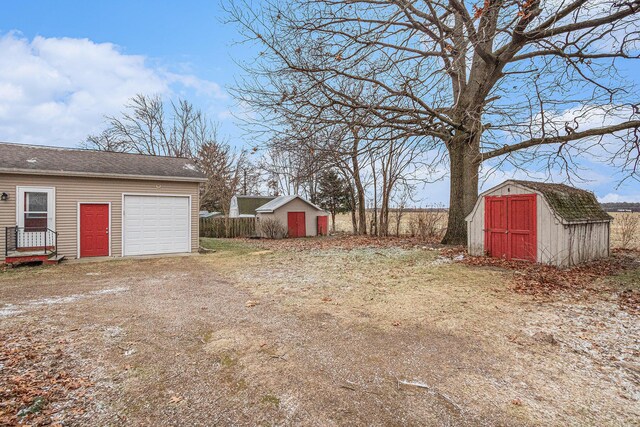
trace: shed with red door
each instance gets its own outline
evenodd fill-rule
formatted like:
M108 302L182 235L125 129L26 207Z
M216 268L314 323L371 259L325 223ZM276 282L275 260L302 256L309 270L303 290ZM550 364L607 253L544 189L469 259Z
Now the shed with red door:
M282 224L283 228L286 229L286 236L292 238L318 236L327 234L327 212L309 201L297 195L287 195L277 197L256 209L257 227L259 231L261 221L275 220Z
M486 191L480 195L472 211L467 217L468 250L471 255L479 256L484 255L509 259L525 260L565 267L609 256L610 228L612 217L603 210L593 193L562 184L558 184L516 180L509 180Z

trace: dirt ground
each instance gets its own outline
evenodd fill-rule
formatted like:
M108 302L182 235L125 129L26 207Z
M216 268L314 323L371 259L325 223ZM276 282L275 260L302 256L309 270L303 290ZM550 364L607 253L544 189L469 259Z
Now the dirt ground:
M202 243L217 252L187 257L66 264L51 267L17 268L0 273L0 337L4 343L0 359L0 423L79 425L422 425L453 426L500 425L607 426L640 425L640 317L620 304L620 295L640 290L640 262L615 276L598 279L590 293L560 293L541 297L514 292L510 284L517 271L465 265L442 256L438 248L416 245L408 240L391 244L363 240L352 244L328 239L303 239L295 243L208 239Z

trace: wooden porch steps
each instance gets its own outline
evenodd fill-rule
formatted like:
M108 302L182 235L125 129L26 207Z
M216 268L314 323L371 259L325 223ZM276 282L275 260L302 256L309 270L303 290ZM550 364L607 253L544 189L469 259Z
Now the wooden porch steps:
M44 261L44 264L48 264L52 265L54 264L58 264L66 257L63 255L53 255L48 258L48 259Z
M50 265L59 263L65 258L64 255L35 253L18 253L14 252L7 256L6 256L4 261L6 264L17 265L26 263L39 262Z

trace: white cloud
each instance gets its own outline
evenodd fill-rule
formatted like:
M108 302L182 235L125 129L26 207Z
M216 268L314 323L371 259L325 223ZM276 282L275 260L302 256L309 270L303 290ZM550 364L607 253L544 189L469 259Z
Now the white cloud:
M150 66L144 56L124 54L117 45L109 43L96 43L88 39L34 37L31 41L15 33L8 33L0 36L0 128L0 140L5 141L65 146L73 146L84 140L87 134L98 132L103 127L104 115L117 114L128 100L137 93L170 95L177 90L189 90L217 99L225 98L225 94L217 83L200 79L193 75L172 73L157 67Z
M640 202L640 193L621 194L619 193L609 193L602 197L598 197L599 201L603 203L620 202Z

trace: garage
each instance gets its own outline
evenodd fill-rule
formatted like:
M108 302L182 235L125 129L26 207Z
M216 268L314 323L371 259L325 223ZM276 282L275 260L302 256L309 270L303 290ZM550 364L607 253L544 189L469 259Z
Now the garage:
M190 252L191 230L190 216L191 206L190 197L165 195L123 195L123 255L145 255L175 253Z

